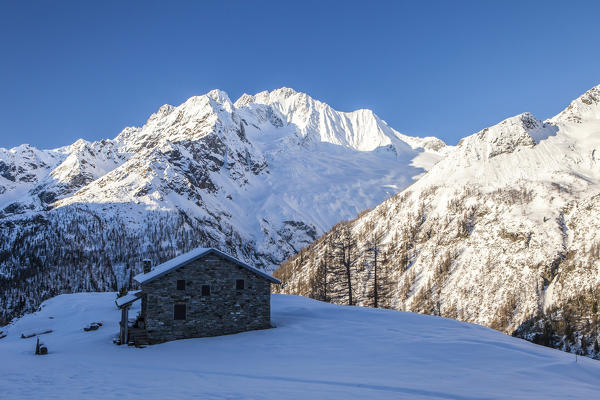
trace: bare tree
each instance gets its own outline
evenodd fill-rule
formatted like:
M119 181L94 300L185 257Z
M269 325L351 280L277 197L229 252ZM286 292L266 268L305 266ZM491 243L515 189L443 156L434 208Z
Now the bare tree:
M356 249L357 245L356 240L353 236L349 222L343 222L335 233L333 243L339 265L343 268L346 280L345 284L348 294L348 304L353 305L352 273L357 260L356 253Z
M367 248L366 250L372 254L373 280L373 304L374 308L378 308L379 302L379 293L378 270L378 257L381 251L383 246L382 241L384 236L384 232L377 232L373 229L370 239L367 242Z
M309 279L309 297L317 300L324 301L329 301L329 283L328 276L329 268L326 262L322 259L316 264L313 275Z
M325 242L323 255L317 267L316 278L317 290L319 298L317 299L328 302L331 302L331 282L330 276L332 272L335 261L334 246L330 238Z

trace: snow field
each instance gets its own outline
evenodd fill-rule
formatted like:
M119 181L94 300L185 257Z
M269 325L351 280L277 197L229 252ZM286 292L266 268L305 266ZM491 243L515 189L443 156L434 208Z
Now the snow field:
M84 398L131 399L199 398L204 399L469 399L600 398L600 363L589 359L580 359L577 364L573 355L532 344L484 327L431 316L394 311L332 305L291 295L272 295L272 322L277 328L218 337L182 340L140 349L112 344L112 337L118 333L119 312L114 305L115 293L81 293L55 297L45 302L39 312L27 315L2 329L8 336L0 340L0 391L2 399L80 399ZM49 348L48 356L33 356L35 338L21 339L20 334L48 329L54 332L39 337ZM97 331L84 332L83 327L98 320L104 323Z

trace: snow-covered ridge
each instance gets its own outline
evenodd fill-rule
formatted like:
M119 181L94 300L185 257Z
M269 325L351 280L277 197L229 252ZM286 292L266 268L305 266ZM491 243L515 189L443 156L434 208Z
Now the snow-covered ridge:
M0 148L0 167L3 171L2 178L16 182L30 182L24 188L32 194L42 193L41 200L34 198L29 201L25 198L20 201L21 209L37 210L64 198L58 205L71 203L76 200L68 197L90 183L107 175L127 163L136 163L158 149L163 152L178 151L174 149L175 143L200 140L210 133L221 133L219 139L230 147L256 157L256 162L263 165L266 161L256 146L273 148L276 142L283 142L276 151L288 151L300 144L304 146L328 143L354 150L367 152L380 148L387 148L414 158L424 151L433 155L433 159L421 167L428 167L438 159L445 145L441 140L434 138L416 138L403 135L394 130L369 110L360 110L349 113L337 112L326 104L287 87L269 92L262 92L253 96L244 95L233 104L226 93L220 90L214 90L204 95L192 97L179 106L163 105L151 116L143 127L127 127L113 140L105 140L91 143L80 139L72 145L53 150L39 150L27 145L8 150ZM265 134L255 135L251 144L244 133L240 137L239 128L269 133L269 137L264 138ZM15 198L7 195L14 189L18 189L19 185L5 183L0 190L10 202ZM238 137L222 134L233 130ZM10 171L19 171L22 176L13 176ZM54 185L62 187L52 192ZM271 131L281 133L273 137ZM36 174L31 174L29 170L38 170ZM39 182L44 189L34 186Z
M196 247L215 247L260 268L271 269L336 223L378 203L410 184L439 160L448 151L443 142L435 138L415 138L399 134L369 110L341 113L305 94L285 88L241 98L233 104L225 92L218 90L190 98L178 106L163 105L140 127L127 127L114 138L91 142L80 140L72 145L53 150L38 150L29 146L0 151L0 231L4 239L0 244L0 254L10 254L0 260L0 273L10 278L29 268L32 274L47 273L45 281L54 281L52 290L88 290L88 280L96 291L126 285L131 274L140 271L138 261L148 256L157 263ZM12 281L9 293L0 303L4 310L33 305L21 305L18 286L26 283ZM86 276L75 279L64 278L85 271ZM55 251L49 252L49 242Z
M556 116L549 120L554 123L567 122L571 122L580 123L586 120L600 119L600 85L598 85L588 91L573 101L571 103L568 107Z
M262 104L270 106L280 114L286 123L296 125L301 136L309 141L325 142L349 147L362 151L371 151L377 148L392 145L399 151L407 149L424 148L426 143L431 149L437 146L437 150L444 146L443 142L436 138L414 138L403 135L391 128L370 110L362 109L347 113L333 110L330 106L307 95L289 88L281 88L270 92L264 91L252 96L244 94L235 102L236 106L246 106L252 104Z
M550 127L544 125L533 117L530 113L525 113L507 119L494 126L485 129L476 134L463 139L460 141L458 146L463 152L462 156L470 156L470 153L478 159L489 159L504 153L510 153L520 146L530 147L535 145L544 136L544 131L553 131Z

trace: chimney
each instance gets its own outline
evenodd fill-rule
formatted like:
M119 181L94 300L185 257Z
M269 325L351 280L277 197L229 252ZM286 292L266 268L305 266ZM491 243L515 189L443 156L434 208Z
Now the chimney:
M151 270L152 261L149 259L144 259L143 262L143 272L146 273L150 272Z

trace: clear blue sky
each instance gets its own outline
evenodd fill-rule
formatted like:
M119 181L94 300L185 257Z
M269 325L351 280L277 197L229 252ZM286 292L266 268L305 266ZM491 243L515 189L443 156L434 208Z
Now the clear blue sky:
M303 91L343 111L369 107L396 129L410 135L435 135L454 145L458 139L515 114L529 110L541 120L556 114L582 92L600 83L600 2L558 1L439 1L301 1L105 2L22 2L1 0L0 11L0 148L26 143L46 148L69 144L81 137L90 140L115 137L123 127L142 124L162 103L179 104L187 98L220 87L234 100L241 94L287 86Z

